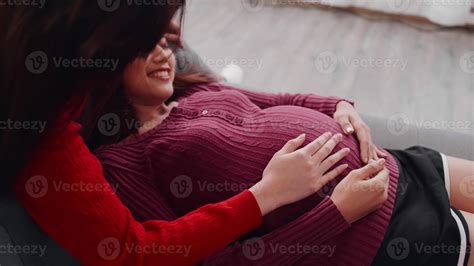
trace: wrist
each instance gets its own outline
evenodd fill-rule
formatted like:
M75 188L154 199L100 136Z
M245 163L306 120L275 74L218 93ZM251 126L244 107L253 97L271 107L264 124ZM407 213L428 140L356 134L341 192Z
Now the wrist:
M354 221L351 215L351 211L350 210L345 208L344 204L336 197L331 196L330 198L333 203L339 211L346 221L346 222L350 224Z
M249 189L249 190L254 196L258 204L262 214L262 216L264 216L279 207L278 203L276 200L276 198L269 193L268 192L266 188L267 186L261 181L260 181Z
M354 107L354 103L350 101L343 99L342 99L338 101L336 105L336 109L343 107L349 107L353 108Z

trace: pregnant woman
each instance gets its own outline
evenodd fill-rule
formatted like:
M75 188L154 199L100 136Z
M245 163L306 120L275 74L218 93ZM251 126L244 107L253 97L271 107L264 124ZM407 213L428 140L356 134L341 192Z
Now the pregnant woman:
M80 126L76 121L88 96L94 95L100 99L107 99L112 92L112 84L123 79L124 68L140 54L148 54L155 49L156 43L164 36L177 38L178 25L169 23L178 10L182 10L185 1L152 1L151 5L130 1L92 1L70 0L66 1L45 1L43 8L15 3L0 4L0 118L0 159L2 172L0 190L1 196L16 197L31 217L46 234L82 265L190 265L202 260L223 249L244 234L259 227L263 216L279 207L304 199L340 173L343 167L330 168L344 153L327 157L336 144L335 139L319 138L297 151L305 138L289 139L267 164L260 181L250 188L222 201L208 204L175 219L167 217L177 217L160 201L148 200L166 214L163 219L137 221L126 206L120 201L109 182L105 179L100 162L89 150L79 132ZM363 193L346 189L339 189L317 207L319 213L310 217L320 229L314 231L312 242L325 240L348 226L335 204L346 207L355 197L366 203L356 208L342 210L347 221L354 221L375 209L384 201L385 189ZM386 183L387 173L379 166L369 166L350 174L347 180L370 187ZM34 257L40 265L49 264L41 259L55 256L59 249L49 246L44 257ZM34 130L32 123L46 125L45 130ZM127 177L143 180L141 171ZM26 229L23 239L31 239ZM374 174L373 180L362 180ZM335 225L340 229L325 230ZM163 72L160 80L167 79Z
M470 212L474 211L474 201L462 195L459 185L462 178L473 175L473 162L449 157L427 148L416 147L406 150L382 151L370 145L362 146L362 153L357 139L352 135L344 135L334 118L353 109L351 104L337 97L323 97L310 94L273 94L252 92L213 82L195 84L184 90L173 91L176 61L164 38L153 52L135 59L124 71L122 89L108 105L104 116L97 116L96 136L101 136L99 143L106 144L94 151L102 163L106 178L118 188L117 194L138 220L160 219L173 220L206 204L222 201L235 195L259 182L267 164L285 143L286 139L295 137L306 131L307 140L318 138L329 147L317 146L316 150L334 147L335 171L340 174L324 189L306 199L278 209L265 216L260 227L202 262L211 265L237 264L276 265L308 264L317 265L467 265L469 261L470 245L469 227L474 226ZM350 211L371 203L364 195L370 194L374 188L356 182L358 170L369 159L374 176L382 169L385 161L389 183L379 182L381 192L388 184L387 199L380 207L366 216L353 217ZM340 202L339 196L343 190L355 192L349 204ZM325 207L333 201L343 216ZM104 131L104 124L117 125L114 133ZM274 170L289 173L294 169L278 167ZM290 247L308 247L292 253ZM386 160L371 161L384 154ZM275 201L275 208L281 206Z

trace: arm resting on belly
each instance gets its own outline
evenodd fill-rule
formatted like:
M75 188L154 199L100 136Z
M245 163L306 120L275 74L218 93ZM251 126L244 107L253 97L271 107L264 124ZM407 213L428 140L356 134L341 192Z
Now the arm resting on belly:
M121 202L103 175L100 162L89 151L78 132L80 126L71 122L66 129L51 135L33 155L32 159L16 181L14 191L23 206L41 228L64 248L83 265L191 265L222 249L246 232L258 227L261 222L261 214L257 203L251 192L245 191L228 200L204 206L174 221L152 220L141 223L135 220L128 208Z
M226 265L230 262L234 265L293 265L307 254L303 253L282 253L273 250L279 246L286 247L300 245L313 247L324 244L327 240L335 237L350 227L350 226L330 198L326 196L318 205L292 221L264 235L255 242L243 242L237 241L215 253L211 256L201 261L201 265ZM105 176L118 188L117 193L125 204L141 220L157 219L164 220L174 220L178 218L171 208L159 187L154 183L150 181L144 176L134 180L135 176L131 176L131 172L125 171L116 164L104 163ZM257 248L264 248L264 253L254 250L250 250L255 244ZM243 214L237 221L245 221L249 214ZM212 227L213 234L222 234L217 227ZM136 197L137 193L147 197ZM254 251L258 255L252 255Z
M309 108L325 114L332 118L337 105L340 101L345 101L353 103L342 98L334 96L321 96L314 94L307 93L305 94L277 93L255 92L256 91L247 90L220 83L214 83L210 84L204 84L193 87L191 93L201 91L214 91L231 90L238 91L245 95L256 105L263 109L274 106L285 105L294 105Z
M280 252L279 247L287 248L300 246L313 248L319 245L324 245L326 241L340 234L351 226L342 215L329 197L325 197L321 203L316 207L295 220L284 226L259 238L255 238L243 243L237 242L203 261L201 265L224 265L230 262L234 265L295 265L300 259L306 255L304 252Z

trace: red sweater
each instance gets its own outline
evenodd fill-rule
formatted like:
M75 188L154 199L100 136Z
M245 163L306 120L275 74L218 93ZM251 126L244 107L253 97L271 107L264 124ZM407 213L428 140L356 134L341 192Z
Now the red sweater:
M32 159L19 176L13 189L23 206L43 230L69 252L83 265L191 265L223 249L243 234L260 226L262 218L258 205L252 194L247 190L219 203L206 205L172 221L156 220L137 222L115 194L114 189L106 180L103 175L101 164L89 151L79 133L80 125L71 121L64 130L50 130L48 136L32 155ZM315 219L324 226L318 228L315 233L322 242L336 233L329 221L333 221L334 215L342 217L333 203L328 198L315 209ZM328 216L320 215L328 212L334 214ZM343 219L338 219L344 225Z

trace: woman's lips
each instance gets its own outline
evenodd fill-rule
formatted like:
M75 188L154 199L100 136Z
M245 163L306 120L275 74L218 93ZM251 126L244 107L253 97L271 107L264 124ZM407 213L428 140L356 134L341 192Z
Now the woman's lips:
M168 81L171 79L170 74L170 68L159 68L161 69L157 69L149 73L148 74L149 77L163 81Z

